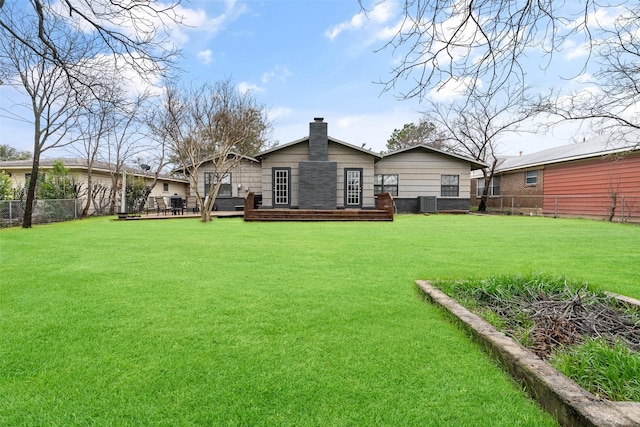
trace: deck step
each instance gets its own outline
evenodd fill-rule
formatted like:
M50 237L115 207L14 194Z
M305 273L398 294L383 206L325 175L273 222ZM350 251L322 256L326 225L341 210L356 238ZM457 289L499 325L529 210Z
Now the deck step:
M245 221L393 221L393 216L386 211L382 210L308 210L292 209L288 210L280 209L259 209L248 212L245 211Z

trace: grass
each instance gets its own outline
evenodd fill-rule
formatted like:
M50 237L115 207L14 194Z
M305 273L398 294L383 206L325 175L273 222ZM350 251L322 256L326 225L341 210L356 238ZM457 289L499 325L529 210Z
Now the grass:
M619 342L612 346L605 339L587 339L584 343L574 348L566 348L554 354L549 362L557 369L597 396L603 396L615 401L633 401L640 402L640 354L631 351Z
M397 217L393 223L245 223L238 219L223 219L205 225L196 220L113 222L103 218L0 232L0 425L460 425L528 426L555 425L494 363L438 310L420 300L414 279L478 277L542 271L588 281L596 287L640 298L640 255L637 249L640 227L591 221L536 218L431 215Z

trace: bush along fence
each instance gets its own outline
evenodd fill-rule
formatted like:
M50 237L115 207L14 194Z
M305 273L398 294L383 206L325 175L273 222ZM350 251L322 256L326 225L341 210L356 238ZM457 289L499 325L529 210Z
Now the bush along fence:
M629 222L640 223L640 188L638 194L585 195L505 195L489 196L487 200L487 211L495 211L515 215L541 215L555 217L580 217L600 219L619 222ZM476 197L471 200L476 207L479 203L480 197Z
M34 203L32 221L35 224L39 224L66 221L78 218L82 206L81 199L54 199L36 200ZM25 200L0 200L0 227L5 227L20 226L23 220L25 205Z

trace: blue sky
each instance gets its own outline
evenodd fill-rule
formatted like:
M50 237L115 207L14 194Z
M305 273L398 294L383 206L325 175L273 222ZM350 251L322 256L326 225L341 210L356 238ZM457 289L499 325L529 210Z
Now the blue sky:
M366 144L366 148L376 151L384 150L386 142L394 129L419 120L421 107L418 100L397 100L396 93L382 93L383 86L374 82L386 79L391 68L400 58L390 50L374 52L385 44L400 18L400 8L397 0L386 0L366 17L362 14L357 0L257 0L243 1L193 0L180 6L188 27L170 28L171 40L182 50L181 77L185 82L214 81L229 78L241 89L254 91L256 98L270 109L274 122L273 138L282 144L308 135L308 122L315 117L325 117L331 136L355 145ZM518 151L531 152L568 143L576 132L570 128L547 135L527 135L505 139L500 146L501 153L515 155ZM0 143L31 151L32 133L29 126L8 118L0 111ZM13 109L11 102L19 99L13 90L3 86L0 90L0 108ZM563 58L579 57L575 52Z

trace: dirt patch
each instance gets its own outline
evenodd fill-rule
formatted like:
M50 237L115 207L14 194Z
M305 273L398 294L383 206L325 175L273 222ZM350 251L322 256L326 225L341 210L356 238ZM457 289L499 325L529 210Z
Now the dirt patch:
M482 306L497 313L505 323L505 332L510 335L523 335L522 329L525 328L525 339L521 341L536 354L544 359L548 358L557 346L572 346L580 343L586 338L603 338L613 344L620 340L629 349L640 353L640 315L637 309L608 295L595 295L581 289L576 292L568 290L564 292L552 295L542 292L530 294L507 300L487 294L485 298L479 301ZM530 320L531 324L523 324L523 317Z

